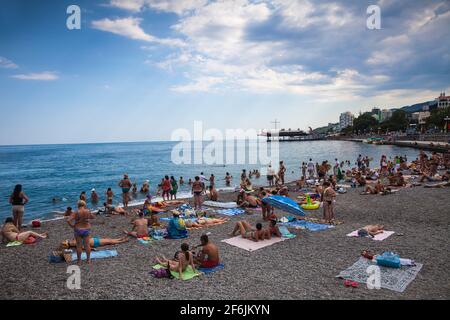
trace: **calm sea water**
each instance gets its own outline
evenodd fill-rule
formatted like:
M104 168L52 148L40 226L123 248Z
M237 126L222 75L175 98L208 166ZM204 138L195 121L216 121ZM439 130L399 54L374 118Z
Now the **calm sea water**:
M30 201L26 206L25 221L37 218L51 218L55 216L54 212L63 210L68 206L74 207L81 191L85 191L89 195L91 189L95 187L103 202L106 189L111 186L115 194L115 203L119 203L121 195L118 183L124 172L128 173L132 181L138 183L138 189L144 180L150 180L151 193L155 194L158 183L164 175L174 175L177 179L182 175L186 181L203 171L208 178L213 173L216 177L216 183L220 188L225 186L224 179L225 173L229 172L235 177L234 182L238 183L241 170L259 169L258 165L176 165L171 162L171 152L175 142L146 142L141 143L78 144L62 145L0 146L0 217L2 221L11 214L11 207L7 201L15 185L21 183ZM396 155L407 155L409 159L417 158L418 150L391 146L378 146L352 142L334 141L314 141L312 142L290 142L280 143L280 159L284 160L288 169L287 176L288 180L300 177L300 163L311 158L316 162L327 160L334 162L334 157L340 160L350 160L354 163L359 153L374 158L374 166L378 161L383 153L392 158ZM265 183L265 177L253 180L256 185ZM188 193L189 186L180 187L181 194ZM142 201L144 195L138 195L134 202ZM62 200L55 203L51 202L54 196Z

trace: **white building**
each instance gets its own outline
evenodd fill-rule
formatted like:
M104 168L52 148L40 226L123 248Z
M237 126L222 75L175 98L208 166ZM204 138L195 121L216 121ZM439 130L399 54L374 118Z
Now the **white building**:
M383 109L382 111L381 109L380 118L380 122L383 122L391 118L393 113L393 111L388 109Z
M438 108L441 109L448 107L450 107L450 96L446 96L445 93L446 92L442 92L439 97L435 99L437 102Z
M426 119L431 115L429 111L422 111L420 112L416 112L412 113L411 117L413 120L417 120L419 124L424 124Z
M353 126L353 122L354 118L353 114L350 112L345 112L340 114L339 125L340 130L350 126Z

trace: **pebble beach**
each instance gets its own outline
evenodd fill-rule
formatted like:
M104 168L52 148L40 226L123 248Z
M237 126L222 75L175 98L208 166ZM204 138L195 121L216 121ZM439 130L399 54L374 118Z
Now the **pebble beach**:
M66 285L68 276L66 263L50 263L47 256L58 247L60 241L71 238L72 231L63 220L44 222L37 232L49 231L51 237L36 244L11 247L0 246L0 299L85 299L89 300L108 299L191 300L218 299L222 300L235 299L390 299L450 299L450 282L448 268L450 261L448 253L450 218L450 188L428 189L419 186L403 189L391 195L360 195L362 188L348 189L348 193L337 195L336 218L343 223L330 229L315 232L290 229L297 237L253 252L248 252L220 241L229 238L235 222L244 219L253 224L263 219L258 211L231 217L227 223L202 229L189 231L189 239L153 241L149 246L141 244L133 239L126 243L109 247L118 251L117 257L92 261L90 266L84 263L81 268L81 290L69 290ZM392 251L423 264L423 268L403 293L382 289L369 290L364 284L354 288L345 287L341 279L335 277L359 259L362 249L377 253ZM214 273L200 276L188 281L153 278L149 273L157 255L172 256L183 241L192 246L199 244L199 236L210 231L210 239L218 245L224 269ZM101 237L123 237L122 229L130 229L131 217L117 216L97 216L92 225L93 235ZM383 241L376 241L366 238L350 238L345 235L367 224L384 224L387 230L394 230L395 234ZM235 201L238 193L220 193L219 201ZM308 217L320 218L322 213L322 209L308 211ZM294 198L299 194L291 190L290 197ZM279 218L286 214L276 209Z

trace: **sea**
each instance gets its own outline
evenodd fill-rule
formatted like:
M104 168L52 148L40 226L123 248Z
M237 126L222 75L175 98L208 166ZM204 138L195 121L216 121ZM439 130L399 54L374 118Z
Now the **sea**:
M181 175L187 183L179 188L178 198L190 198L190 188L187 184L188 179L193 178L203 172L207 178L214 173L217 189L224 191L233 191L239 182L242 169L250 170L262 168L260 164L248 164L249 156L244 162L227 164L179 164L172 162L172 151L178 142L134 142L132 143L114 143L0 146L0 223L11 214L11 207L8 200L16 184L22 184L24 192L30 199L25 208L24 222L28 222L35 219L52 219L61 217L61 213L68 206L75 208L81 192L86 191L89 200L90 189L95 188L100 196L100 204L87 203L91 209L96 209L104 202L106 189L110 186L115 194L114 203L118 205L121 201L121 191L118 184L124 173L128 174L132 182L136 182L139 190L145 180L150 180L150 194L156 195L157 185L165 175L173 176L178 180ZM359 154L373 159L371 167L377 165L382 154L394 159L396 155L408 156L408 160L416 159L419 151L415 149L385 145L374 145L355 142L326 140L320 141L279 142L279 158L284 161L287 168L286 181L297 179L301 176L301 162L307 162L311 157L315 163L328 160L333 164L335 157L340 161L350 160L353 166ZM234 152L248 152L250 147L249 143L234 146ZM232 187L226 188L224 178L227 171L234 177ZM145 195L138 192L131 202L135 204L143 203ZM266 177L262 175L259 179L253 178L253 185L266 185ZM206 148L207 142L198 148ZM228 148L224 148L225 157Z

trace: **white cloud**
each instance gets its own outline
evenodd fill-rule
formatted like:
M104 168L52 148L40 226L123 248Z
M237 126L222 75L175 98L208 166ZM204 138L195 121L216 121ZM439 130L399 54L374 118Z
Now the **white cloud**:
M19 68L17 67L19 66L10 60L4 57L0 56L0 68L13 69Z
M282 24L284 27L291 28L305 28L312 25L315 25L323 27L325 26L340 27L352 21L353 17L347 9L342 7L338 3L316 4L308 0L277 0L273 1L276 11L283 19Z
M141 18L127 17L129 18L124 18L113 20L106 18L100 20L92 21L92 27L96 29L104 31L113 33L119 35L132 39L137 40L156 43L169 46L183 46L184 42L180 39L160 38L148 34L141 28L140 24L142 20Z
M16 79L23 80L29 80L46 81L50 81L57 80L59 77L57 73L56 72L48 71L43 71L45 72L35 73L22 74L12 75L11 77Z
M139 12L142 8L144 6L145 2L144 0L111 0L110 3L111 6L130 11L135 12Z
M189 11L194 10L203 6L207 4L208 0L111 0L109 4L110 6L115 7L133 12L138 12L142 10L147 7L159 11L176 13L178 15L182 15Z

